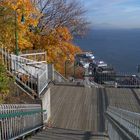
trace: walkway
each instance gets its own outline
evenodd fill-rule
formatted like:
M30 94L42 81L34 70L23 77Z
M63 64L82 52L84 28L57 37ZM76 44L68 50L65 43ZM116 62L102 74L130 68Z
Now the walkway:
M140 112L140 108L138 100L136 97L135 93L131 89L127 89L105 88L101 88L85 87L81 85L64 84L59 84L51 87L51 117L49 121L49 123L53 128L48 129L38 134L31 139L32 140L46 140L44 139L53 140L93 140L91 139L98 140L108 140L107 136L104 136L105 132L105 114L106 110L109 105L125 109L136 112ZM134 91L138 94L140 92L137 90ZM98 135L100 134L101 136Z
M51 120L53 124L53 126L69 129L83 130L88 131L92 131L96 132L97 130L97 98L96 89L82 87L72 86L54 86L51 90Z

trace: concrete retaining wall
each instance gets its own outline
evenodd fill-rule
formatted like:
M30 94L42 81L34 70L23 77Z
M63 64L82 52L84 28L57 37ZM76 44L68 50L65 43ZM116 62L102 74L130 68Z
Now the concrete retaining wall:
M46 123L47 123L51 115L51 111L50 100L50 87L44 95L43 94L41 98L42 100L42 106L43 110L46 110L43 115L43 122Z

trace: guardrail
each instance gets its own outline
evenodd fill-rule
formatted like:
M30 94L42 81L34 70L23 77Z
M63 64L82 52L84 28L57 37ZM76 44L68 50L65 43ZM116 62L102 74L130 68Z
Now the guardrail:
M129 111L118 108L112 107L108 107L107 112L106 111L107 115L108 115L116 121L119 125L124 127L129 133L128 136L130 133L134 136L136 136L134 137L138 140L140 139L140 113L131 112Z
M50 81L63 82L69 81L57 71L55 69L53 64L48 64L48 77Z
M0 140L11 140L23 137L28 134L42 127L43 125L43 112L45 112L41 109L41 105L37 104L19 104L21 105L15 104L4 104L0 105Z
M54 71L54 81L60 82L64 82L69 81L64 77L60 74L60 73L55 70Z
M38 82L37 81L38 85L37 83L38 87L38 95L40 95L47 86L49 82L48 75L48 67L47 69L48 65L47 64L43 66L41 71L39 72L37 76Z
M3 62L6 66L8 71L15 77L17 85L23 90L27 93L33 97L40 96L40 95L47 86L50 81L65 82L68 80L60 74L60 73L55 70L53 65L45 63L46 57L45 52L39 53L22 54L19 56L13 55L15 54L11 54L4 48L0 48L1 55ZM39 55L38 57L36 56ZM41 56L42 54L42 58ZM42 61L39 61L40 60Z
M39 58L37 59L37 55L43 54L42 55L44 56L43 58L45 59L45 53L29 54L29 57L34 57L36 58L35 60L29 59L27 54L22 54L21 56L17 56L13 54L11 54L4 48L0 48L1 56L4 64L6 65L7 69L11 75L12 74L15 77L17 85L27 93L33 97L38 96L42 93L42 92L47 86L49 81L48 78L48 67L46 63L43 63L46 61L36 61L40 59Z
M86 74L86 77L88 77L93 81L99 84L101 84L105 86L112 87L117 87L121 88L119 87L132 88L140 88L140 76L139 76L137 72L137 74L135 73L119 72L111 72L113 73L109 72L105 71L106 72L99 72L101 73L97 72L99 73L96 72L88 74Z

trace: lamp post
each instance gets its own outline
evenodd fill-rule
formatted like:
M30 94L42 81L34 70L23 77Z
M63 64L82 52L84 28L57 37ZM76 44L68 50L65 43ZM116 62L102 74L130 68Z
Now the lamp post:
M74 61L74 69L73 73L74 71L73 76L75 80L75 71L77 63L78 62Z
M71 59L67 59L65 62L65 78L67 75L67 62L71 61L69 60Z
M17 30L18 26L17 15L17 10L19 9L18 7L15 11L15 53L18 57L19 53L18 40L18 31ZM25 21L23 13L22 12L21 23L24 23Z

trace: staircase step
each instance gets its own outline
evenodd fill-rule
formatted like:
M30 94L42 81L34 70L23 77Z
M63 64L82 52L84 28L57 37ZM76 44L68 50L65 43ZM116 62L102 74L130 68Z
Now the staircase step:
M98 134L88 131L74 130L59 128L49 128L51 129L47 129L41 132L29 139L30 140L108 140L108 139L107 135L106 135L102 133L98 133Z

